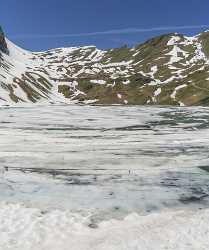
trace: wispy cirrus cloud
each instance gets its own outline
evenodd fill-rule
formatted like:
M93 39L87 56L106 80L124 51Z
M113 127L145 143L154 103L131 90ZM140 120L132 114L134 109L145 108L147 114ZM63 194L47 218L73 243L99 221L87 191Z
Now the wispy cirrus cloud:
M88 37L93 36L108 35L127 34L131 34L142 33L158 31L177 31L181 30L198 29L205 29L209 28L209 24L207 25L192 25L172 26L163 26L147 28L136 28L116 29L104 31L91 32L87 33L83 33L55 34L21 34L11 35L10 38L15 39L38 39L57 38L62 38L81 37Z

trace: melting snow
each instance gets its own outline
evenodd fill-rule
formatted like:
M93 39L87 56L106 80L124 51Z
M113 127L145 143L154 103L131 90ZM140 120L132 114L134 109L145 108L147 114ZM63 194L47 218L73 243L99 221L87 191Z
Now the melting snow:
M102 85L107 83L106 82L105 80L90 80L91 83L100 84Z
M175 63L181 61L183 59L188 57L189 55L189 53L183 50L176 45L175 44L173 48L169 53L165 54L171 56L169 63L167 63L167 65ZM181 55L183 56L179 56L179 54Z
M182 39L178 36L174 36L168 41L167 45L169 46L173 46L174 45Z
M187 84L182 84L184 85L177 86L171 95L171 98L174 99L176 98L177 91L183 88L187 87Z
M122 95L118 93L117 96L120 100L122 97Z
M158 88L154 93L154 95L155 97L161 94L161 90L162 92L161 88Z

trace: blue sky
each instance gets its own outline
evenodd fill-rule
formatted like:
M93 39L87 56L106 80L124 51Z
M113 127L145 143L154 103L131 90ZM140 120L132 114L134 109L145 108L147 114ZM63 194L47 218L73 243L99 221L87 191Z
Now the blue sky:
M149 38L163 33L178 32L189 35L194 34L206 29L205 27L180 29L176 28L168 28L174 26L194 26L209 25L209 1L187 0L92 0L7 0L1 2L1 11L0 22L3 27L5 32L10 39L20 46L34 51L43 50L50 48L68 46L89 45L93 44L101 48L119 47L125 44L132 45L142 42ZM163 30L145 31L139 33L140 30L154 28L164 27L168 29ZM101 34L96 32L107 32L109 34ZM116 32L108 32L108 31L116 30ZM76 36L72 34L83 34ZM132 30L137 28L137 32ZM93 34L85 34L87 33L95 33Z

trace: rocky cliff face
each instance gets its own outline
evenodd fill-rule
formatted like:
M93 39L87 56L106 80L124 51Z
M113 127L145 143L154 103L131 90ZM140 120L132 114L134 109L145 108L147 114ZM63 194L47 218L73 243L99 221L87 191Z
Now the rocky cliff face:
M4 32L3 31L1 27L0 28L0 50L4 53L8 54L9 53L7 45L5 38Z
M9 51L9 55L4 53L0 53L2 58L0 73L0 103L6 104L10 103L31 102L49 102L110 104L151 105L209 105L209 32L205 32L193 37L189 37L179 34L168 34L153 38L144 43L132 48L124 47L116 49L104 50L100 50L93 46L82 47L60 48L38 53L34 53L20 49L2 36L2 51L6 52Z

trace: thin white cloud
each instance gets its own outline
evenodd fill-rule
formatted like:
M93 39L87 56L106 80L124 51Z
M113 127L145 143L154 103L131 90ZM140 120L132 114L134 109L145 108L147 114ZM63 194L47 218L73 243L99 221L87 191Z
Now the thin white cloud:
M11 35L10 38L15 39L37 39L56 38L61 38L80 37L87 37L92 36L107 35L126 34L132 34L149 32L160 31L167 31L180 30L199 29L205 29L209 28L209 25L185 25L183 26L164 26L148 28L133 28L119 29L104 31L93 32L87 33L81 33L61 34L23 34Z

